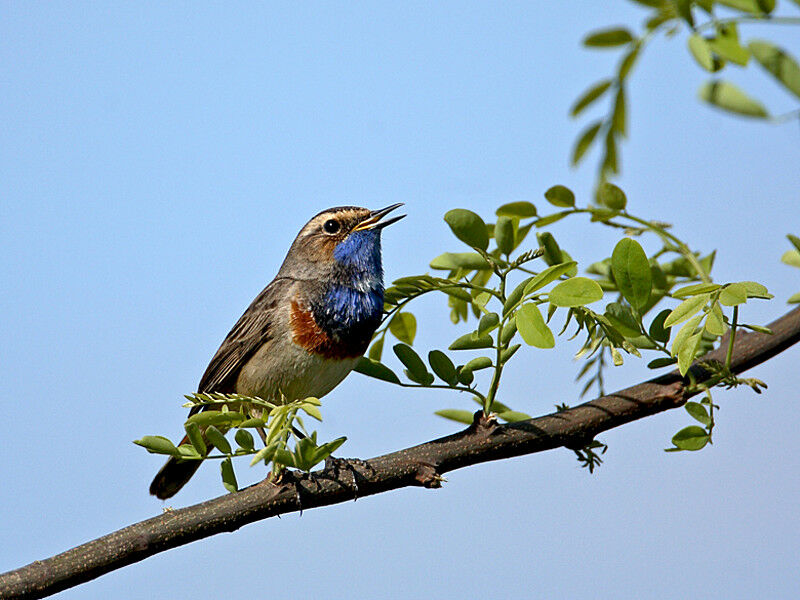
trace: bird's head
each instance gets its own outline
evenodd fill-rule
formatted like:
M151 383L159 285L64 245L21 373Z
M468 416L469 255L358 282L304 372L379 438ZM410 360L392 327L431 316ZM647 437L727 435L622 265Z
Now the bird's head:
M383 220L388 213L403 205L399 203L377 210L348 206L328 209L316 215L302 229L295 240L281 268L279 275L308 279L322 279L332 275L351 279L356 286L363 281L366 285L368 279L382 280L380 235L383 228L402 219L405 214Z

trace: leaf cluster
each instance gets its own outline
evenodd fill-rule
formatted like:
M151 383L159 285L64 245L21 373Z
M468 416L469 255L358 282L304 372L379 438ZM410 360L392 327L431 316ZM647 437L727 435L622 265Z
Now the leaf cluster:
M497 399L503 370L524 344L543 351L554 347L558 336L584 339L575 356L586 360L577 377L586 379L583 395L594 385L603 394L603 370L609 365L623 365L625 355L640 357L646 352L658 355L647 363L653 369L676 365L682 375L689 375L689 366L727 332L742 327L763 331L759 326L739 323L738 308L749 300L772 298L764 286L754 281L714 283L711 276L715 255L693 251L671 232L668 224L644 219L629 213L626 193L607 181L598 190L599 205L577 206L573 192L560 184L545 191L544 199L558 210L542 215L531 202L517 202L496 208L496 222L487 222L471 210L449 210L444 219L456 239L470 250L447 252L431 260L430 268L441 275L422 274L398 279L386 291L385 318L366 357L357 364L356 371L403 387L448 389L468 394L483 410L509 422L530 417ZM588 265L580 276L578 263L547 228L567 217L588 217L591 223L624 233L607 257ZM467 323L468 331L458 334L446 349L430 349L426 358L413 347L418 327L417 319L409 309L412 301L431 291L445 295L453 324ZM473 412L458 407L435 410L437 415L463 423L472 423ZM594 441L579 451L579 459L591 472L601 461ZM382 360L387 334L397 339L391 350L403 368L401 373ZM521 245L535 231L538 248L526 250ZM653 249L649 255L635 237L651 237ZM553 328L559 314L564 323ZM533 268L536 258L546 264ZM723 384L722 373L713 383ZM456 359L469 352L468 359Z
M627 89L634 66L649 43L660 34L673 39L682 29L687 31L687 49L697 65L713 77L701 85L698 94L700 99L713 107L738 116L781 122L800 117L800 64L787 50L766 39L752 39L746 42L740 38L740 27L749 23L800 25L800 17L777 14L775 0L630 0L648 11L641 33L634 33L630 29L617 26L592 32L586 35L583 42L586 47L597 50L622 50L615 74L593 83L575 101L570 110L571 117L578 117L603 98L609 98L609 108L605 115L589 122L577 137L572 153L572 165L579 165L595 142L600 147L599 178L601 183L620 171L620 141L627 136ZM746 68L752 59L791 96L796 106L789 112L775 116L758 100L721 75L725 69Z
M184 406L201 409L190 416L184 426L187 435L177 445L164 436L145 436L133 442L152 453L166 455L185 460L221 459L220 471L224 487L231 492L238 490L232 459L238 456L251 456L250 467L262 462L271 467L271 476L276 479L286 467L309 471L327 458L347 440L343 437L326 443L318 443L316 431L307 433L301 412L321 422L320 401L314 397L277 403L258 398L236 394L196 393L185 396L189 402ZM264 446L258 450L251 430L256 430ZM225 436L234 430L235 449Z

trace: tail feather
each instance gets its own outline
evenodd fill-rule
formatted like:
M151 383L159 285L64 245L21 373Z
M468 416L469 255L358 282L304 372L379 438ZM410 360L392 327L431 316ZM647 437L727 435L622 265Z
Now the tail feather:
M150 494L155 496L160 499L165 500L175 495L191 478L200 466L203 461L199 460L183 460L171 457L156 475L149 488Z
M155 496L161 500L165 500L175 495L191 478L203 462L202 460L183 460L175 457L171 457L158 472L151 483L149 490L150 494ZM188 437L184 437L179 445L188 441Z

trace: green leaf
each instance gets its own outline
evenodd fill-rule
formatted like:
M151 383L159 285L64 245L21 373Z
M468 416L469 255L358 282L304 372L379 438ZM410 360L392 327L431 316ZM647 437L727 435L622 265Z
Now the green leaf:
M500 361L501 364L505 364L517 352L521 346L521 344L516 344L509 347L502 351Z
M572 165L574 166L578 165L596 137L603 122L599 120L586 128L578 137L572 153Z
M435 414L444 418L458 422L470 425L473 423L474 415L470 411L455 409L445 409L436 411Z
M475 371L484 369L492 367L493 364L491 359L487 357L478 357L473 359L466 363L463 368L473 372Z
M247 428L252 428L265 427L267 422L263 419L257 418L249 418L239 424L238 427Z
M734 283L724 286L719 295L719 303L725 306L734 306L745 303L748 297L747 290L747 286L743 283Z
M551 290L549 296L549 301L556 306L563 307L568 307L583 306L602 299L603 295L602 289L597 282L587 278L581 277L574 277L560 283Z
M757 15L768 13L774 9L775 5L775 0L714 0L719 4L727 6L731 8L752 14Z
M438 350L431 350L428 355L428 360L434 373L444 382L451 386L455 385L458 382L456 368L452 361L442 352Z
M476 337L480 337L490 332L499 326L500 317L495 313L487 313L481 318L478 329L476 333Z
M707 409L701 403L690 401L685 404L685 408L689 415L704 425L707 426L711 424L711 420Z
M621 334L627 338L637 337L641 335L640 327L637 319L630 307L616 302L607 304L605 315L614 326Z
M509 255L515 249L514 221L508 217L502 216L497 219L494 230L494 235L498 248L502 254Z
M626 112L625 89L621 84L616 93L614 108L612 115L612 129L619 134L624 137L626 134L627 129L626 124ZM624 206L619 209L620 210L624 209Z
M355 366L354 371L374 378L392 383L399 384L400 381L396 374L388 367L380 362L366 357L361 357Z
M697 327L703 318L704 314L698 314L687 321L680 329L674 338L671 350L672 356L678 356L687 344L689 339L693 336Z
M581 113L586 108L602 96L609 88L612 84L612 79L603 79L585 91L575 102L570 110L570 115L574 117Z
M723 319L723 315L719 304L715 302L712 307L712 309L708 314L704 327L709 334L716 336L720 336L724 335L727 329Z
M373 342L369 349L367 356L371 359L378 362L381 360L383 348L385 337L381 336L373 341Z
M649 260L639 243L630 238L623 238L616 245L613 252L611 265L614 278L620 291L625 298L634 308L641 311L648 303L650 296L652 284L652 278Z
M221 477L225 489L232 493L238 491L238 486L236 478L231 459L230 457L229 457L221 461Z
M675 0L674 4L679 15L686 21L690 28L694 28L694 21L691 10L692 2L691 0Z
M721 288L721 285L712 283L700 283L686 286L672 292L672 296L676 298L683 298L712 292Z
M575 204L575 197L573 192L568 188L562 185L556 185L549 188L545 193L545 197L549 203L555 206L564 208L569 207L573 207Z
M464 368L463 364L462 366L457 367L457 371L458 377L459 382L465 385L469 385L474 381L474 376L472 372Z
M677 354L678 362L678 368L681 375L685 376L695 357L696 356L698 347L702 338L702 331L698 331L686 339L686 340L681 346ZM676 341L678 340L678 336L676 336Z
M538 214L535 205L526 201L518 201L504 204L496 210L496 215L499 217L503 216L510 217L527 218L534 217Z
M220 450L224 454L231 454L232 451L229 443L222 432L214 426L212 425L205 430L205 435L210 444Z
M430 268L438 270L455 270L461 268L472 270L483 270L491 268L489 264L480 254L468 252L469 253L445 253L433 259L430 264Z
M486 225L479 215L471 211L464 209L452 209L445 214L444 219L458 239L468 245L485 251L488 246L488 235Z
M705 38L695 32L688 38L688 46L691 53L696 62L705 70L709 72L714 72L720 69L713 56L711 46Z
M627 203L626 195L619 187L611 183L603 182L598 189L598 199L601 205L613 210L624 210Z
M224 412L216 410L205 410L189 417L186 421L195 423L201 426L209 425L226 426L236 426L245 420L245 416L239 412L233 411Z
M701 99L721 109L742 115L757 118L767 118L769 115L763 104L749 97L735 85L729 82L723 81L709 81L702 86L699 93Z
M526 225L521 227L517 227L515 233L515 248L517 248L524 240L527 236L534 224L535 223L531 222Z
M200 456L206 456L208 451L201 431L199 427L196 423L191 422L185 424L185 429L190 442Z
M516 411L504 411L497 414L497 417L504 421L512 423L522 421L529 420L533 417L525 413Z
M448 295L465 302L470 303L472 302L472 298L470 294L464 289L460 287L456 286L445 286L438 288L440 291Z
M537 219L534 223L537 228L541 228L559 221L570 214L571 214L571 211L561 211L563 212L554 213Z
M664 323L664 327L671 327L688 319L704 307L710 298L710 294L700 294L702 295L693 296L685 300L670 312Z
M800 253L800 237L795 236L791 234L787 234L787 238L794 246L796 250Z
M505 345L509 343L513 338L517 331L515 319L511 319L505 324L501 333L501 344Z
M652 338L660 342L665 343L669 340L671 330L669 327L665 327L665 319L673 312L669 309L663 309L653 320L649 328L649 333Z
M274 442L259 450L252 458L250 464L251 467L263 460L267 463L271 461L278 447L278 442Z
M612 47L622 45L631 42L634 38L628 30L623 28L612 28L595 32L586 36L583 42L585 46L592 47Z
M400 343L393 346L394 353L407 369L407 373L410 379L415 382L426 385L431 377L424 363L417 353L410 347L410 346Z
M713 51L723 58L740 66L744 66L749 62L750 52L739 44L738 37L735 33L735 28L729 28L727 29L722 29L720 35L708 41ZM732 30L732 34L725 33Z
M798 267L800 268L800 251L792 249L793 250L788 250L783 254L781 258L781 262L791 266Z
M493 343L492 338L488 335L481 336L477 338L475 338L472 332L458 337L449 347L450 350L463 350L480 349L492 347Z
M415 338L417 327L416 319L413 314L405 312L397 312L388 326L390 331L399 341L412 345Z
M553 333L546 324L537 306L532 303L526 303L517 312L515 316L517 328L526 343L535 347L544 349L553 348L555 344Z
M709 439L706 430L698 426L694 425L685 428L681 430L673 436L672 443L678 448L682 450L696 451L702 449L708 443Z
M745 288L747 297L748 298L770 299L774 297L773 295L769 293L767 288L763 285L757 282L749 281L738 282Z
M149 436L149 435L133 441L133 443L143 447L150 453L171 455L172 456L179 457L180 453L178 449L168 438L161 436Z
M577 265L576 261L571 261L554 265L546 269L527 281L527 284L524 288L524 295L530 294L544 287L558 278L574 269Z
M673 357L665 357L661 358L658 358L651 361L646 366L651 369L656 369L675 364L677 361L677 359Z
M347 441L347 437L340 437L319 446L314 453L314 465L327 458Z
M543 257L546 263L549 265L559 264L565 262L560 248L553 235L549 232L537 233L537 240L544 251Z
M248 451L254 450L255 443L253 437L251 433L245 429L237 429L235 436L235 440L238 445L242 448Z
M503 307L503 316L507 315L512 310L513 310L526 292L526 286L534 277L529 277L516 286L512 292L508 294Z
M636 44L632 45L631 49L623 58L620 62L618 73L618 78L621 82L628 76L638 57L641 47L641 43L637 42Z
M308 403L304 403L301 407L303 411L313 418L319 421L322 421L322 416L320 411L318 407L312 404Z
M792 295L788 298L787 303L792 304L796 304L800 303L800 292L799 292Z

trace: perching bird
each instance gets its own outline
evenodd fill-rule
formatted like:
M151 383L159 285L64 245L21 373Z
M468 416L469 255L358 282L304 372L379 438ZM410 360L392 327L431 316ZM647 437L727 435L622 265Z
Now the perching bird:
M404 215L382 221L383 216L402 205L396 204L374 211L358 207L337 207L319 213L304 226L294 241L276 277L255 299L225 338L203 375L198 388L199 393L235 393L278 402L282 395L289 400L324 396L344 379L366 350L382 318L384 291L380 241L381 229L401 219ZM169 498L178 492L198 469L202 461L170 458L155 477L149 492L161 499ZM194 406L190 415L201 409Z

